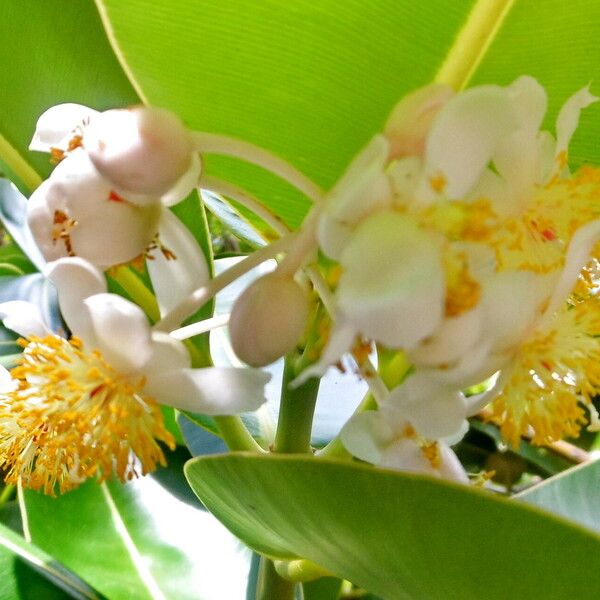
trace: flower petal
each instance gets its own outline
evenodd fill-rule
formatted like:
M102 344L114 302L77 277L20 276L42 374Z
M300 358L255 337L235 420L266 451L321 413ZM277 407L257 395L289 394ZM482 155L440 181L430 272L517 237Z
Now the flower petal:
M64 103L52 107L47 110L39 117L33 138L29 146L29 150L48 152L54 147L64 150L68 150L68 141L75 135L81 135L83 127L87 125L94 116L99 114L98 111L82 105L73 103Z
M184 344L180 341L175 339L168 334L154 331L151 335L152 353L150 358L144 366L144 371L148 373L157 373L170 370L187 368L191 367L191 362L189 354Z
M374 215L359 225L345 248L340 261L344 269L336 294L341 312L359 332L390 347L411 349L420 341L434 332L442 318L445 286L440 252L432 237L419 228L411 219L401 214L386 212Z
M478 179L492 157L501 139L519 126L519 116L507 90L498 86L488 85L474 88L457 95L447 103L437 116L427 141L424 176L420 189L419 197L426 201L436 198L436 189L441 189L441 194L448 199L462 198Z
M83 301L88 310L96 341L97 347L110 365L123 374L135 373L141 370L147 363L152 356L151 330L145 315L138 306L117 295L105 293L92 296Z
M212 415L229 415L255 410L265 402L264 388L271 375L257 369L243 369L223 367L211 367L200 369L180 369L159 373L147 373L146 391L160 403L170 405L180 409Z
M436 440L448 437L454 437L463 427L466 416L466 401L464 395L457 389L441 385L422 372L417 371L398 387L391 391L386 403L396 408L405 419L411 423L419 434L427 439Z
M590 93L588 85L577 92L568 99L561 109L558 116L556 124L556 144L555 154L558 158L562 153L567 151L571 139L578 125L581 111L582 110L599 99Z
M60 310L70 330L74 332L87 344L95 346L96 340L89 314L83 303L85 299L93 295L105 293L107 289L105 278L102 273L90 263L78 257L66 257L48 264L45 270L45 274L57 288Z
M371 464L379 464L386 449L393 441L396 436L396 428L388 418L388 411L368 411L353 416L343 427L340 433L340 438L343 444L352 455Z
M0 366L0 393L7 393L13 391L17 389L18 385L17 380L13 379L10 373L4 366Z
M16 300L3 303L0 303L0 317L5 327L24 337L28 337L32 336L43 337L52 333L44 322L41 312L38 306L29 302Z
M162 315L166 314L192 292L208 282L210 275L206 259L195 238L183 223L169 209L163 209L159 224L159 243L173 255L163 252L158 248L151 253L152 259L147 260L147 266L154 290Z
M384 136L376 135L369 143L354 159L343 176L327 196L324 209L319 220L317 236L322 249L330 258L338 259L346 239L342 234L348 231L365 216L378 209L389 205L391 198L390 182L384 170L388 159L389 145Z
M547 95L544 88L534 77L524 75L520 77L511 83L507 88L509 94L512 99L518 114L521 128L525 129L533 133L537 133L542 124L543 119L547 108Z

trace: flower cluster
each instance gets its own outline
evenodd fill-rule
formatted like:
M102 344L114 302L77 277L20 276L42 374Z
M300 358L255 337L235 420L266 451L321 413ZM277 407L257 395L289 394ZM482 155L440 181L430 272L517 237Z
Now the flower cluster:
M489 404L486 415L497 424L506 440L516 445L524 434L540 445L600 424L592 399L600 393L600 301L596 298L600 260L600 170L585 166L572 175L568 168L568 147L583 109L596 100L585 87L573 95L558 114L555 137L541 128L548 103L544 89L532 77L522 77L507 86L484 85L459 93L435 83L402 98L383 127L357 156L327 195L290 165L259 148L221 136L189 131L171 112L145 107L99 112L77 105L59 105L42 114L30 148L49 152L57 167L29 200L29 226L49 264L45 272L57 288L60 308L72 337L52 333L33 304L17 301L0 304L3 325L22 335L23 354L13 372L0 372L0 461L9 481L51 493L69 490L91 476L125 480L165 462L160 442L172 446L173 438L164 425L159 404L215 415L232 415L261 406L268 376L257 369L292 351L305 338L322 352L290 385L319 376L350 352L378 403L378 410L357 414L341 429L341 441L355 457L385 467L421 472L466 483L469 479L451 447L468 431L468 418ZM283 236L213 279L197 241L168 208L198 187L209 187L243 203ZM295 186L316 203L298 232L291 232L247 191L201 173L200 151L228 154L262 166ZM228 325L234 352L252 368L192 368L183 339L225 324L227 317L179 326L221 289L264 260L285 255L274 271L254 282L236 301ZM107 291L103 270L144 257L163 318L152 327L137 305ZM388 355L403 353L413 369L388 389L368 361L372 347ZM323 327L322 310L311 313L310 284L328 312L332 327ZM495 376L494 384L483 394L467 398L463 390ZM325 277L321 266L334 263L336 276Z

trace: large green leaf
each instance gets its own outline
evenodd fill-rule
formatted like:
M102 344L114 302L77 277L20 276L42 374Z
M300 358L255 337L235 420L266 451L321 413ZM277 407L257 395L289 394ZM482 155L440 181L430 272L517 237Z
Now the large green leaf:
M551 122L567 96L593 78L600 58L600 4L591 0L529 2L525 0L472 0L414 2L410 0L348 1L341 6L337 0L289 0L284 3L267 0L168 0L150 5L142 0L97 0L112 42L137 89L148 102L173 108L194 128L234 135L261 145L285 157L326 188L332 184L356 152L382 125L395 102L407 91L437 77L458 86L484 82L506 83L524 73L536 75L547 88L551 99L547 123ZM256 192L289 223L296 225L306 210L306 201L255 169L210 157L207 164L208 171L224 175ZM583 160L599 161L600 106L587 110L573 147L577 163Z
M349 160L382 124L403 91L423 84L432 78L472 4L470 0L450 3L439 0L417 4L413 2L348 0L341 6L338 0L292 0L285 2L246 0L201 1L195 0L170 0L149 4L143 0L99 0L116 45L140 93L148 102L172 108L193 128L238 136L270 149L288 159L323 186L330 187ZM207 169L242 184L262 197L289 223L296 226L306 210L306 201L254 168L211 157Z
M598 500L598 492L600 488L600 462L587 463L566 471L539 484L515 496L524 501L561 515L569 519L596 530L600 531L600 504Z
M597 585L593 574L600 566L600 536L529 506L484 492L420 476L376 469L361 465L319 460L312 457L232 455L192 459L185 467L188 480L205 505L232 531L256 550L277 557L302 556L388 600L398 599L451 600L525 598L567 599L596 597ZM550 586L547 574L553 574Z
M245 584L250 562L250 553L208 513L202 509L183 481L177 482L177 472L164 470L155 477L147 477L123 486L112 482L101 486L92 481L56 499L33 492L25 492L25 498L30 532L34 542L76 572L111 600L220 600L224 598L242 600L245 596Z
M29 152L27 148L40 114L50 106L63 102L77 102L100 109L139 102L138 98L122 71L108 44L93 4L87 1L78 2L76 6L68 0L54 0L47 2L24 3L17 0L3 0L0 34L6 57L0 70L0 87L3 91L0 113L0 136L7 144L0 143L0 154L7 164L19 176L17 159L9 153L12 148L41 174L46 176L51 167L47 155ZM35 183L30 177L25 183L30 186Z

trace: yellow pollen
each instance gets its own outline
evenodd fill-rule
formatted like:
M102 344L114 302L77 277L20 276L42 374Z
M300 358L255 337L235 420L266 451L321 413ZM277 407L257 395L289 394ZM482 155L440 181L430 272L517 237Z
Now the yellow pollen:
M469 273L466 257L462 252L457 254L448 254L444 257L447 291L446 289L445 312L446 316L457 316L475 307L479 301L481 294L481 286Z
M430 462L431 466L435 469L439 469L441 465L441 456L438 443L436 442L432 442L430 443L424 444L421 446L421 450L426 459Z
M584 301L565 308L555 315L550 326L542 331L535 332L521 347L514 358L507 384L492 405L491 420L498 424L504 437L514 446L518 446L521 436L530 435L535 444L546 445L565 437L576 437L587 420L584 407L591 404L592 398L600 393L600 299L590 296Z
M437 175L430 177L429 182L432 189L434 191L437 193L442 193L447 185L447 181L445 177L442 173L437 174Z
M12 375L18 382L18 389L0 396L0 465L6 472L6 483L15 484L20 481L23 485L52 495L72 489L92 475L104 480L114 475L123 482L165 464L164 454L158 442L163 442L170 448L174 448L174 439L164 426L160 408L154 400L143 395L144 378L133 379L120 374L109 365L98 351L86 352L77 337L70 340L51 335L42 338L32 337L28 340L18 366L13 369Z

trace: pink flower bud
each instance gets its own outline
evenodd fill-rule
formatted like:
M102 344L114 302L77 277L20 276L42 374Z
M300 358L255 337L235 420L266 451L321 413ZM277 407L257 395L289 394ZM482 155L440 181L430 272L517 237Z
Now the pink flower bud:
M273 273L259 279L246 289L236 302L233 308L229 324L230 337L234 351L239 358L251 366L260 367L271 363L283 356L294 348L305 330L309 309L308 299L303 289L294 279Z
M119 189L133 193L157 198L168 192L190 168L192 163L192 145L188 131L178 117L165 109L150 107L135 107L127 109L119 109L109 110L94 117L85 132L84 145L96 169Z

